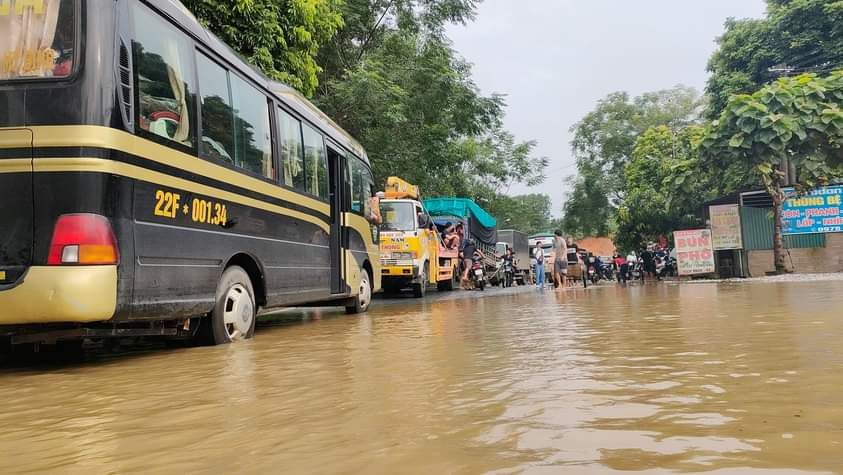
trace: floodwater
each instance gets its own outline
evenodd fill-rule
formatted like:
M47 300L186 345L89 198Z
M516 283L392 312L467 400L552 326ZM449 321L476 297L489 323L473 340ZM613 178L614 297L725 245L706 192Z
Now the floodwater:
M259 329L255 341L218 348L158 349L90 356L83 362L0 369L0 472L137 473L611 473L615 471L749 473L835 473L843 467L843 282L804 283L672 284L581 289L558 293L525 289L495 296L463 293L423 301L407 300L380 302L367 316L349 317L335 313L288 313Z

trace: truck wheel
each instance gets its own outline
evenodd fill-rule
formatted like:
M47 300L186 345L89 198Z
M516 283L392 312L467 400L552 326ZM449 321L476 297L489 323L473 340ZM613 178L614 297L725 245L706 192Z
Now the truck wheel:
M449 281L441 282L437 285L439 291L452 291L459 286L459 279L460 281L458 270L455 266L452 270L452 276Z
M372 293L371 278L368 270L364 269L361 275L360 287L358 291L358 295L354 298L354 304L346 307L346 313L354 315L366 312L371 304L372 298Z
M216 293L216 303L210 315L205 320L203 339L206 343L213 345L225 344L252 338L254 334L256 318L256 309L253 286L248 275L241 267L233 266L225 270L220 279ZM200 332L204 328L200 327Z
M422 298L425 296L428 284L428 264L426 261L419 276L419 283L413 285L413 294L415 298Z

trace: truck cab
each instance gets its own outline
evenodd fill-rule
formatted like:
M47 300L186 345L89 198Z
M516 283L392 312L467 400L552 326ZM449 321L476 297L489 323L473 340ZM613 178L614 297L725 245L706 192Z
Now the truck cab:
M445 250L432 219L421 204L419 188L396 177L390 177L387 182L384 198L380 200L382 223L380 229L380 245L383 289L388 293L396 293L410 287L416 297L423 297L431 284L437 284L440 290L451 290L457 280L457 252Z

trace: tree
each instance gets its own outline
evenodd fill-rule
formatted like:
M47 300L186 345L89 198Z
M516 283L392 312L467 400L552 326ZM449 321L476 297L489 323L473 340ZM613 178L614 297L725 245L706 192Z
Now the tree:
M665 125L674 129L682 128L698 120L702 104L699 93L694 89L680 85L668 90L646 93L634 98L623 92L612 93L598 103L597 107L571 128L574 135L572 146L578 169L578 177L571 179L572 190L565 206L565 227L569 232L590 234L599 231L601 235L610 229L610 220L613 215L612 208L618 206L623 198L626 185L625 169L631 159L637 138L650 127ZM594 222L603 219L602 223Z
M843 174L843 70L824 78L814 74L806 74L793 78L782 78L751 95L747 94L732 96L720 117L708 127L703 143L704 157L711 165L723 169L750 170L762 184L774 202L774 232L773 247L775 270L779 273L786 272L781 224L782 204L785 198L783 187L791 165L799 171L795 177L790 177L798 192L805 192L816 186L827 184L831 180Z
M768 10L765 19L728 20L725 27L725 33L718 39L719 47L709 61L708 69L711 73L706 90L709 101L707 116L712 119L717 118L725 108L731 95L741 93L752 93L776 78L777 74L789 74L807 71L822 72L843 65L843 2L836 0L767 0Z
M550 197L544 194L529 194L510 197L505 195L500 195L493 200L488 210L498 220L498 229L515 229L528 234L533 234L550 231L551 227L551 211L552 203Z
M381 48L393 32L398 31L438 36L442 40L444 26L449 23L465 23L473 18L478 0L345 0L339 5L344 23L333 40L322 45L319 55L319 63L325 68L320 81L322 85L321 96L326 97L330 95L332 80L342 80L346 73L359 67L369 54Z
M362 143L369 153L377 180L381 182L389 176L397 175L421 186L427 196L454 195L491 199L514 182L537 183L542 180L547 159L532 157L533 142L516 142L513 136L501 128L504 102L500 96L482 96L472 80L470 66L456 56L449 43L443 39L412 32L394 31L387 35L378 49L369 53L359 66L347 72L342 80L331 80L331 95L317 100L320 107Z
M697 226L701 224L697 211L701 203L716 196L721 187L722 177L712 175L701 163L698 151L698 145L704 132L702 127L694 125L676 131L666 126L653 127L644 132L637 140L632 158L625 171L627 184L623 200L616 216L618 226L615 241L618 246L626 250L639 249L645 244L678 229Z
M182 0L186 7L208 28L271 78L286 83L308 96L313 95L318 83L318 75L321 71L316 58L321 45L329 42L343 24L340 12L341 0Z
M565 232L579 238L590 236L609 236L610 227L613 210L608 198L608 189L598 168L590 167L583 163L580 167L579 174L568 178L568 186L571 191L567 195L563 210L563 217L560 225Z

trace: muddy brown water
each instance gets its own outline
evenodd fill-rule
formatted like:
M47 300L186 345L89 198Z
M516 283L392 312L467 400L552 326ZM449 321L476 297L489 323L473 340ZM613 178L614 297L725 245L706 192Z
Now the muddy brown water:
M843 282L804 283L670 284L539 293L531 288L478 299L459 293L422 302L407 300L379 303L367 316L349 317L330 312L288 313L261 327L254 342L217 348L156 349L109 356L91 356L84 362L0 370L0 473L35 472L92 473L611 473L615 471L749 473L836 473L843 463Z

